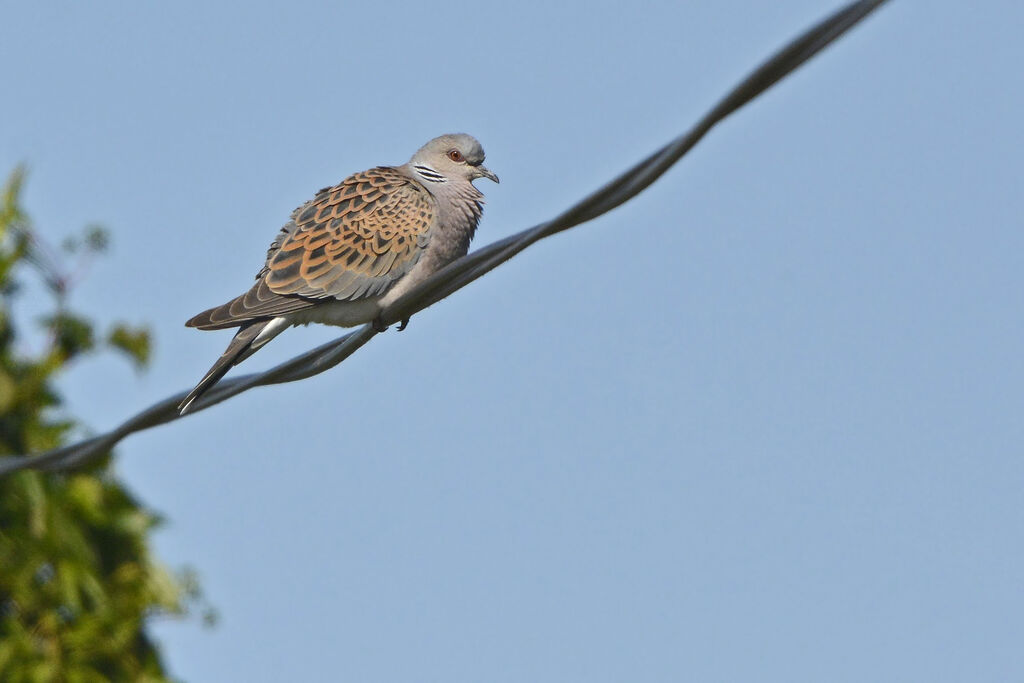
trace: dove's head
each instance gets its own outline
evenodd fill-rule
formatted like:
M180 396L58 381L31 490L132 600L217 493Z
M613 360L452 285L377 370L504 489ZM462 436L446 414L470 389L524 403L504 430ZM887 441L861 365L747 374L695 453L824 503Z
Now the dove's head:
M482 146L475 138L467 134L450 134L435 138L427 143L416 152L408 164L429 181L431 171L448 179L457 179L469 182L479 178L487 178L497 183L499 178L482 164L485 156Z

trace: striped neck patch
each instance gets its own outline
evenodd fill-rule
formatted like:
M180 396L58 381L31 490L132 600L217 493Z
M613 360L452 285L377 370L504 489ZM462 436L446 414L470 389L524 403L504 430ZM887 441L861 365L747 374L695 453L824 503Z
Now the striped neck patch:
M414 168L418 174L425 180L436 183L443 183L448 181L447 178L428 166L419 165L415 165Z

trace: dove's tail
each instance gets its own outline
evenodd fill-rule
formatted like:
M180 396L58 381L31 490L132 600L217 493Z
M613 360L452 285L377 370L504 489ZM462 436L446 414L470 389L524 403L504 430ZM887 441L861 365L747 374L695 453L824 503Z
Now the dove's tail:
M194 401L215 385L230 369L250 356L288 326L283 318L271 318L242 325L223 353L194 388L178 406L179 414L184 415L190 410Z

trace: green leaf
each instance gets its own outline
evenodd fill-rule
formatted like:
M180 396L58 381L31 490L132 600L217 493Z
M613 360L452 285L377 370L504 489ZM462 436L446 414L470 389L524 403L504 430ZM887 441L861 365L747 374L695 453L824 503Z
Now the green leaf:
M13 405L16 398L16 385L14 380L7 372L0 368L0 414L6 413Z
M109 246L110 239L107 230L101 226L96 224L91 224L86 227L83 237L85 247L92 252L104 252Z
M128 355L132 360L137 370L145 368L149 363L151 351L151 338L148 329L137 327L133 327L120 323L112 328L108 334L107 339L108 345Z
M42 322L51 331L53 348L62 360L68 360L84 352L92 350L95 345L92 323L83 317L66 312L61 312L54 315L45 317Z
M18 199L27 173L24 167L19 165L10 175L3 188L0 203L0 242L4 239L9 228L23 218Z

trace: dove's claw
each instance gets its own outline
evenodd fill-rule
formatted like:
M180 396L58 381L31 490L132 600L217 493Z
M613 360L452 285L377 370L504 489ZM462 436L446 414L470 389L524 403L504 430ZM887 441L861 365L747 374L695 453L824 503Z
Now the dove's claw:
M402 320L397 328L397 331L402 331L407 327L410 320L409 318L406 318Z

